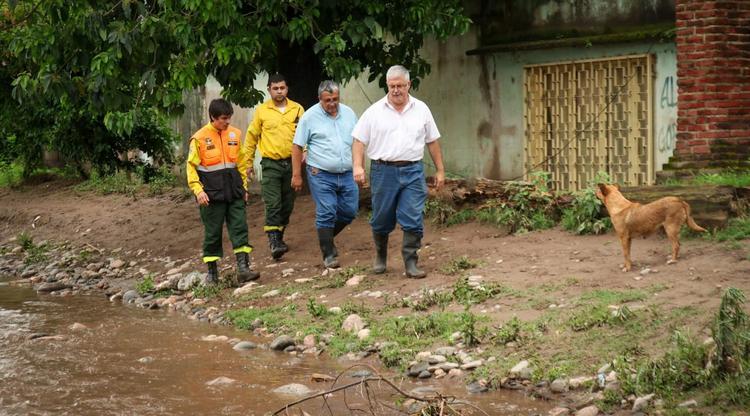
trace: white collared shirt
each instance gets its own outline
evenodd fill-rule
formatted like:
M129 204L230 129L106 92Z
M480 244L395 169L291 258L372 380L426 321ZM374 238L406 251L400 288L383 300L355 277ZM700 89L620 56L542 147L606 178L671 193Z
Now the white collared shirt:
M417 161L423 158L425 144L430 143L441 137L430 110L425 103L411 96L402 112L396 111L385 96L371 106L364 112L354 128L352 136L366 146L366 155L371 160L398 161Z

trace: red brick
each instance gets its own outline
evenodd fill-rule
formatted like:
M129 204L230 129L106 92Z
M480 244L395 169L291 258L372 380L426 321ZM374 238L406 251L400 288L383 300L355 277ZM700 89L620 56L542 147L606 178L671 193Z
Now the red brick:
M707 144L702 146L694 146L690 147L690 149L691 153L696 154L709 154L710 152L710 148Z

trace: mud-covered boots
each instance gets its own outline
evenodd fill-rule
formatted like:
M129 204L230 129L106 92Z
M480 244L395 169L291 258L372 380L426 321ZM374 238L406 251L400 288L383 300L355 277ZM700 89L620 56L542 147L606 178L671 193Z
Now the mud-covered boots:
M337 256L336 249L334 243L334 228L317 228L319 243L323 259L324 266L327 268L340 268Z
M212 261L206 263L208 269L206 279L206 285L214 285L218 284L219 280L219 275L218 266L216 261Z
M426 273L417 267L418 257L417 251L421 246L421 235L405 231L403 236L402 255L404 260L406 277L418 279L426 277Z
M239 252L241 253L236 253L237 265L237 271L238 283L242 284L246 282L255 280L260 277L260 273L251 270L250 267L249 253Z
M272 231L268 231L267 234L270 248L273 259L278 260L282 257L285 252L284 248L281 244L282 240L282 236L281 231L274 230Z
M376 251L376 257L373 266L373 272L376 274L380 274L384 273L386 269L387 259L387 251L389 235L387 234L379 234L373 232L373 237L375 245Z

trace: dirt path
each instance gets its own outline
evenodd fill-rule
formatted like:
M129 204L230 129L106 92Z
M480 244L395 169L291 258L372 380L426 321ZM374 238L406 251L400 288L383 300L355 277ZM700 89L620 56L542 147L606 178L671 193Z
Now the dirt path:
M723 288L736 287L750 295L750 264L747 243L731 245L699 239L683 239L680 261L674 265L665 265L670 244L660 235L633 242L634 271L621 273L622 254L616 235L576 236L559 229L514 236L506 235L499 229L474 223L445 228L427 225L419 262L429 274L425 280L405 279L400 254L401 232L395 232L391 238L388 272L382 276L367 275L367 285L325 289L326 303L337 304L353 298L377 309L398 298L454 286L461 276L480 275L485 283L503 287L503 295L493 297L470 310L488 318L487 326L497 330L515 316L522 321L548 319L547 335L518 348L513 342L494 347L501 355L504 368L530 356L539 363L552 367L594 370L632 346L656 357L666 348L672 330L680 328L704 337L718 306ZM0 192L1 243L24 231L36 239L65 240L111 250L119 249L135 258L169 257L172 261L193 261L196 270L204 270L199 260L202 231L195 202L178 191L166 196L130 198L122 195L103 196L75 191L70 183L52 182ZM265 237L262 233L263 204L255 195L247 209L255 267L263 273L259 283L269 287L294 285L294 278L319 277L323 271L314 225L314 206L309 196L299 196L286 237L291 250L279 265L271 259ZM570 311L584 309L588 302L605 301L610 294L637 294L634 300L616 298L614 307L626 302L633 310L649 309L640 327L627 333L619 329L576 332L566 328ZM369 266L374 252L365 212L336 239L343 267ZM463 256L480 264L464 273L450 273L445 267ZM384 297L358 297L364 289L383 291ZM404 307L388 309L391 314L412 314L414 310ZM164 265L139 263L137 267L153 270ZM235 261L226 256L222 264L228 269ZM284 269L295 269L291 276L281 277ZM274 301L256 299L261 307ZM225 240L225 254L231 251ZM562 317L555 322L555 311ZM448 309L460 310L457 304Z

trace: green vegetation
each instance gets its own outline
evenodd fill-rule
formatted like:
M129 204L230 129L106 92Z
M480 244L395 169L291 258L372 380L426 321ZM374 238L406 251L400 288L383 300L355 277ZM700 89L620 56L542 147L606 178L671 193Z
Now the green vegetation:
M430 70L430 65L420 54L425 38L443 39L466 32L470 23L458 0L415 0L402 5L400 13L393 15L391 7L379 0L326 2L288 1L262 0L254 2L216 2L195 0L183 2L155 2L142 0L90 2L13 0L0 5L0 48L3 52L0 81L0 145L3 149L0 163L19 162L25 176L40 164L44 150L56 151L85 177L93 170L105 175L121 170L131 171L138 165L126 156L139 149L159 163L172 161L175 136L166 120L184 111L185 93L203 87L210 75L220 83L225 98L247 108L264 99L262 92L253 86L258 74L282 72L296 85L301 83L300 94L311 93L320 79L350 80L369 70L369 81L382 80L388 66L397 61L409 68L415 87Z
M212 284L206 285L202 284L195 286L192 290L193 295L195 298L210 299L217 297L222 295L222 290L232 287L232 283L226 280L220 280L218 284Z
M48 259L48 253L52 246L46 242L39 244L34 243L32 236L25 232L22 232L17 235L16 240L26 254L24 261L25 264L38 264L46 262Z
M633 394L639 395L654 392L670 403L675 403L686 395L697 392L705 391L707 405L717 406L722 409L732 406L750 406L750 374L745 370L750 363L750 327L747 316L743 308L745 297L741 291L730 287L723 295L720 307L712 327L713 337L711 342L702 342L679 331L675 332L671 349L662 357L656 360L625 358L615 361L617 372L624 375L622 395Z
M600 215L602 203L596 196L596 192L595 187L597 183L609 183L608 175L600 173L588 187L573 194L574 198L570 205L563 209L561 224L563 228L576 234L600 234L605 232L612 228L611 218L607 217L601 218Z
M445 274L450 275L454 275L466 270L472 269L477 267L481 265L481 261L469 259L467 256L463 256L452 260L447 264L441 267L440 271Z
M725 171L717 173L706 173L700 174L688 182L699 185L724 185L736 187L743 187L750 186L750 171Z
M140 295L144 295L148 293L153 292L155 288L153 276L149 274L136 284L136 290Z
M123 194L132 197L142 191L151 196L162 194L178 185L183 183L166 167L157 168L153 168L149 166L141 166L133 172L121 171L103 176L95 172L86 180L75 186L75 190L93 192L103 195L112 194Z
M737 218L729 219L728 225L724 229L716 230L712 235L708 235L707 238L711 238L721 242L726 241L736 241L750 239L750 217L741 217Z

